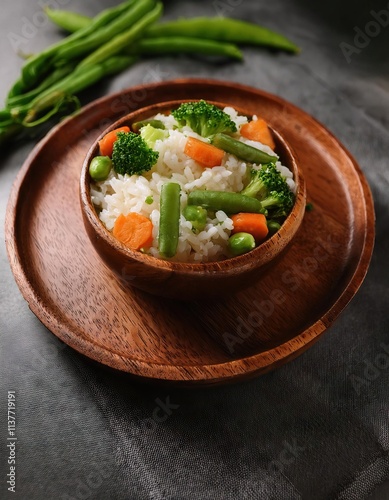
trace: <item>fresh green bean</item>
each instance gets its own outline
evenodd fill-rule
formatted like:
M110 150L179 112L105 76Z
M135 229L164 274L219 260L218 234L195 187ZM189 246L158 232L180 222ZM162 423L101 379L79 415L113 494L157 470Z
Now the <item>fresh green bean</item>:
M111 170L112 166L112 159L108 156L97 156L92 159L89 168L89 173L92 179L96 181L104 181L108 176Z
M244 56L236 45L229 43L201 39L182 36L162 36L157 38L144 38L137 41L131 49L132 53L149 55L182 53L197 54L228 57L233 59L242 60Z
M207 209L214 211L222 210L228 214L233 214L241 212L256 213L266 213L266 210L262 206L259 200L238 193L221 191L195 190L188 195L188 204L201 206Z
M51 67L51 61L58 50L73 42L75 40L79 40L96 32L96 30L105 26L127 9L133 4L135 0L130 0L113 8L107 9L103 11L93 19L92 23L85 28L81 29L49 47L35 56L29 59L22 68L22 72L23 92L29 89L40 81L44 75L48 73ZM15 95L15 89L13 95Z
M84 67L88 65L99 63L107 58L120 52L131 44L135 39L141 35L148 26L156 21L162 14L163 7L161 2L157 2L155 7L138 21L128 30L116 36L111 40L103 45L87 57L80 63L79 67Z
M26 93L7 98L6 106L11 108L17 106L21 106L27 104L40 94L45 90L65 77L73 71L75 64L68 64L64 66L59 68L58 68L51 73L39 86L32 90Z
M258 149L233 138L225 134L219 133L213 137L211 142L215 146L231 154L233 154L242 160L251 163L259 165L260 164L266 164L272 162L277 161L277 156L272 156Z
M23 82L22 78L20 78L16 81L15 81L7 95L7 99L21 94L26 91L26 87L27 88Z
M183 214L186 220L191 221L193 229L197 231L201 231L205 228L207 220L207 210L200 206L191 205L187 205L183 210Z
M250 251L254 249L256 245L253 235L243 232L239 232L231 236L228 241L228 248L233 256L241 255Z
M59 82L53 85L25 106L21 106L19 109L15 108L15 113L17 113L19 119L25 117L22 123L29 123L34 122L41 112L56 104L64 95L68 95L76 94L100 80L105 76L119 72L126 68L135 62L136 58L132 56L114 56L98 64L80 69L76 69L75 71Z
M147 38L155 37L180 36L207 39L252 45L267 46L295 53L299 52L299 48L293 43L285 37L268 29L262 27L255 24L235 19L224 17L207 18L205 17L198 17L189 19L181 19L157 24L149 28L146 33Z
M144 120L137 122L133 123L131 127L134 133L139 133L140 129L145 126L149 124L150 125L154 128L159 129L165 129L165 125L164 124L161 120L154 119L150 119L148 120Z
M47 6L44 9L44 10L49 19L55 24L61 28L71 33L73 33L90 25L92 21L90 17L74 12L57 9L53 9Z
M61 64L65 61L73 60L83 56L94 51L98 48L109 42L119 34L131 27L146 15L155 5L155 0L138 0L125 11L122 15L118 17L110 23L80 40L76 40L63 46L57 50L54 59L54 64ZM108 55L114 55L113 53Z
M173 257L177 250L179 234L180 204L180 184L169 182L162 185L160 201L160 215L159 234L158 238L159 244L159 252L166 257Z

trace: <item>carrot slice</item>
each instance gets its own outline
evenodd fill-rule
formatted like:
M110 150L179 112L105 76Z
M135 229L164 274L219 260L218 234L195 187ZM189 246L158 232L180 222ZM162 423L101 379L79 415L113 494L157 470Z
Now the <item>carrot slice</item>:
M135 250L139 250L142 248L150 247L153 241L152 233L153 227L152 222L146 217L137 213L130 213L126 215L120 214L118 218L116 219L113 230L113 235L120 241L130 248Z
M240 131L240 135L250 140L257 141L269 146L273 151L275 148L275 144L272 136L268 126L265 120L258 118L257 120L253 120L241 126Z
M224 156L224 151L210 144L193 137L188 137L184 150L185 154L205 167L212 167L221 165L222 160Z
M116 142L118 132L130 132L130 128L128 126L125 126L118 128L106 134L99 142L100 152L101 156L107 156L111 157L113 152L113 147L115 140Z
M251 234L255 238L256 242L261 241L265 239L268 233L268 229L267 225L266 218L263 214L251 213L239 213L231 216L234 227L232 234L240 232L245 232Z

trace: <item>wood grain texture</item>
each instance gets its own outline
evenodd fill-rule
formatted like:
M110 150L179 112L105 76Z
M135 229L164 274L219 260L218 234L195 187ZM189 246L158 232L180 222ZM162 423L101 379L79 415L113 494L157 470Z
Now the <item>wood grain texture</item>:
M294 206L277 233L260 244L253 250L238 257L213 262L199 263L184 263L158 259L138 251L130 249L115 238L99 219L91 200L89 167L92 159L99 154L99 141L107 133L124 126L132 128L132 124L152 117L159 113L166 113L178 108L183 101L164 102L142 108L125 116L113 124L99 136L90 149L84 160L80 178L80 201L85 227L94 248L110 269L114 270L121 282L159 296L182 300L217 298L228 296L257 282L282 255L293 241L304 217L306 202L306 189L303 173L290 147L279 133L271 129L276 146L275 150L283 165L287 166L293 173L297 188ZM245 109L236 108L241 115L251 115ZM223 109L225 104L209 101Z
M148 380L169 381L186 385L222 383L250 377L277 367L307 349L332 323L357 291L368 269L374 243L374 210L370 190L357 163L329 131L307 114L279 98L258 90L236 84L196 79L186 79L141 86L103 98L84 108L77 117L68 119L50 133L32 152L17 177L8 204L6 220L6 241L10 264L21 291L31 309L50 330L68 345L98 362ZM120 117L139 107L161 101L161 94L165 100L201 98L228 103L264 117L291 145L302 167L307 187L307 197L314 205L314 210L307 213L292 245L287 252L256 285L221 300L184 303L153 296L125 285L103 264L85 232L78 195L79 179L82 161L90 146L103 130Z

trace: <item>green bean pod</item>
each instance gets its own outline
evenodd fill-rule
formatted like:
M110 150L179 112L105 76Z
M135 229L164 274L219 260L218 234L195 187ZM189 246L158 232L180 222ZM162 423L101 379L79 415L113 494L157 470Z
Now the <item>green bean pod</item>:
M22 68L22 72L23 92L35 85L47 74L51 66L51 62L57 51L76 41L95 33L100 28L105 26L127 9L133 4L135 0L130 0L113 8L107 9L98 14L89 25L84 28L79 30L49 47L35 56L29 59ZM17 95L17 89L14 89L12 95Z
M155 38L144 38L137 41L131 49L131 52L138 54L154 55L165 54L185 53L190 54L197 54L228 57L233 59L242 60L243 56L238 47L234 44L210 40L206 40L198 38L194 38L183 36L176 36L162 37Z
M279 159L275 156L272 156L258 149L233 138L225 134L219 133L213 137L211 142L215 146L231 154L233 154L242 160L251 163L259 165L260 164L265 164L276 161Z
M248 197L239 193L219 191L199 190L193 190L188 197L188 204L201 206L209 210L216 211L221 210L229 214L233 214L241 212L256 213L262 213L266 214L267 212L262 206L260 201L255 198Z
M136 58L132 56L114 56L98 64L81 69L83 70L78 69L59 82L53 85L26 105L19 108L15 108L20 118L26 117L24 121L26 123L34 122L39 114L57 103L65 95L69 95L76 94L95 83L107 75L114 74L123 70L135 62Z
M174 256L177 250L179 234L180 206L180 184L169 182L162 185L160 201L160 220L158 242L159 240L159 252L164 256L169 258Z
M74 12L63 10L57 9L53 9L47 6L43 8L49 19L55 24L59 27L71 33L73 33L90 25L92 21L90 17Z
M155 37L182 36L230 42L234 43L272 47L294 53L299 52L300 49L292 42L285 37L277 33L256 24L226 17L217 17L213 18L199 17L187 19L180 19L157 24L149 28L146 33L147 38Z
M68 64L55 70L37 87L35 89L25 93L8 98L6 103L8 107L12 107L21 106L27 104L44 91L49 88L56 83L61 80L73 71L75 64Z
M126 48L145 31L146 28L153 23L158 20L161 15L163 10L163 6L161 2L157 2L154 8L131 26L128 30L115 36L109 41L101 46L81 62L79 66L80 68L89 65L98 63L120 52Z
M67 44L57 50L54 59L54 63L61 63L78 58L91 53L108 42L112 41L117 35L127 30L140 20L155 6L155 0L138 0L125 11L122 15L118 17L110 23L86 37Z

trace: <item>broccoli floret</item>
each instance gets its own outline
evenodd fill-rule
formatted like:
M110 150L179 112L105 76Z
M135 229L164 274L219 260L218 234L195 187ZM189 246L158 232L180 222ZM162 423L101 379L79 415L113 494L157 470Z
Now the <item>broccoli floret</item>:
M195 102L182 103L178 109L172 111L172 114L180 127L187 125L195 132L204 137L210 137L217 133L237 132L236 124L231 119L229 115L217 107L203 100L199 101Z
M272 217L278 218L286 216L290 211L294 202L294 196L289 187L285 179L277 169L274 163L270 163L260 169L252 169L250 182L241 192L241 194L259 199L263 207L268 210Z
M251 169L251 176L249 184L242 190L241 194L252 197L263 198L271 191L275 191L282 190L285 184L288 187L285 180L277 169L274 163L270 163L260 169Z
M113 150L112 159L114 170L118 173L132 175L137 174L139 175L151 169L158 159L159 153L151 149L140 135L130 132L119 132L117 135L117 139L114 143Z
M267 209L273 218L285 217L290 211L293 206L294 201L294 197L288 186L282 190L276 191L271 191L266 198L260 200L263 208Z

